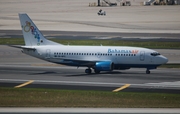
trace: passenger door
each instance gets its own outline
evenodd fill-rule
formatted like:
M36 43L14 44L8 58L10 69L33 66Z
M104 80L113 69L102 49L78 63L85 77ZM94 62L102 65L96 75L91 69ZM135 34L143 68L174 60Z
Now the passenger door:
M144 61L145 59L145 53L146 52L142 51L140 53L140 61Z
M49 59L51 54L51 53L50 49L47 49L46 52L46 58Z

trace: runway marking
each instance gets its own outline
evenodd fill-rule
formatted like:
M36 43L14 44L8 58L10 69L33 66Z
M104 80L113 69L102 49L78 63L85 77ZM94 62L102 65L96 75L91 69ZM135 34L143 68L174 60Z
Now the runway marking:
M96 82L85 82L71 81L55 81L51 80L53 81L49 80L34 80L34 82L41 83L61 83L70 84L68 83L73 84L88 84L92 85L93 84L101 85L105 85L120 86L126 84L124 83L110 83ZM30 80L22 79L0 79L0 81L8 81L21 82L28 81Z
M113 91L113 92L117 92L126 88L130 86L132 84L125 84L125 85L121 87L114 90Z
M108 85L110 87L114 87L126 85L125 83L114 83L98 82L87 82L71 81L62 81L46 80L32 80L36 83L40 83L53 84L57 83L58 84L77 84L84 85L82 84L93 85L91 84L102 86L106 86ZM163 88L166 87L180 87L180 81L177 81L173 82L166 82L166 84L158 83L149 83L135 84L131 84L131 86L140 87L163 87ZM21 83L29 81L30 80L22 79L0 79L0 82L3 82L1 81L6 82L4 81L9 82L19 82ZM170 84L167 84L168 83Z
M31 80L29 81L24 83L14 87L15 88L19 88L25 86L34 82L35 81Z

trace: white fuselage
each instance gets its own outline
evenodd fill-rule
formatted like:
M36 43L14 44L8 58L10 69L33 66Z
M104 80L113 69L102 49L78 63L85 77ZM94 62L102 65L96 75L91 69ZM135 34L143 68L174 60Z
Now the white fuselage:
M162 64L165 64L168 60L167 58L161 55L154 56L153 57L151 53L157 52L151 49L134 47L120 46L59 46L55 45L51 46L45 45L47 46L33 46L37 49L35 51L31 50L27 51L28 50L24 49L24 53L47 61L56 63L61 64L76 66L87 66L88 68L88 65L82 63L81 61L88 61L92 62L103 61L109 61L113 62L116 66L121 68L126 67L130 68L131 67L142 67L152 69Z

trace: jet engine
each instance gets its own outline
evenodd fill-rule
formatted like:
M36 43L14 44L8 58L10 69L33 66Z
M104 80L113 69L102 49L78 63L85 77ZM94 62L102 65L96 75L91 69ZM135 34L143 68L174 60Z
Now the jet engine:
M105 61L101 62L96 62L95 69L95 70L100 71L112 71L114 68L114 63L113 63L110 61Z

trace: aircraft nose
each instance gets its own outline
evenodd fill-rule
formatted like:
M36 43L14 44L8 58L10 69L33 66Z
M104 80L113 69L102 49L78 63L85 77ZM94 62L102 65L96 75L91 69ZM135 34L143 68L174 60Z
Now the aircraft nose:
M168 58L167 58L163 56L163 64L167 63L168 62Z

